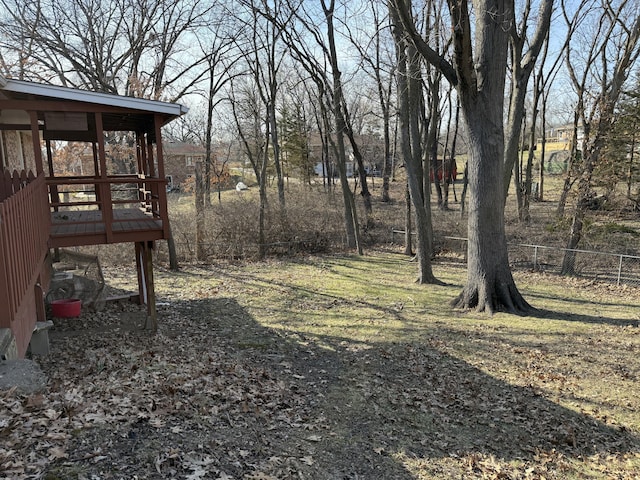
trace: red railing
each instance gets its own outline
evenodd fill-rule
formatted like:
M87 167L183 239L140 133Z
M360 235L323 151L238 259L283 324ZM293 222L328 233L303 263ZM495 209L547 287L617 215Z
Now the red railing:
M11 174L7 171L0 175L0 328L11 328L18 312L28 294L32 294L38 274L42 271L42 265L48 251L48 242L50 227L50 218L46 182L43 174L36 177L32 173L18 172Z

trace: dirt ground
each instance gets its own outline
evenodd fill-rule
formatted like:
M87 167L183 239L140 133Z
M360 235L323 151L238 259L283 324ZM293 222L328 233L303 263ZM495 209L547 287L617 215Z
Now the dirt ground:
M159 300L159 333L152 335L143 330L145 310L128 302L111 303L101 312L84 311L78 319L57 319L51 334L52 354L39 362L50 380L45 392L25 397L6 391L0 398L0 475L8 479L285 479L543 478L580 478L571 466L588 458L596 478L635 478L633 471L611 470L611 464L623 465L627 455L640 449L638 437L623 427L599 422L548 400L535 389L508 384L448 354L437 335L413 343L363 342L344 337L311 338L292 330L267 328L259 324L229 293L213 289L207 295L176 292ZM203 271L187 274L196 279Z

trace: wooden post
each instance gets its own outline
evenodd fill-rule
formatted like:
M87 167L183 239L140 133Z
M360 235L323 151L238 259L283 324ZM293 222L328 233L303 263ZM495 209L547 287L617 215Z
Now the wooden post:
M157 178L166 181L166 177L164 167L164 156L162 140L161 129L163 122L163 118L157 114L154 117L155 135L157 166ZM158 208L163 224L163 238L167 239L170 235L169 218L168 213L166 183L161 183L161 184L157 184Z
M147 320L144 327L156 333L158 327L154 285L152 252L153 242L147 241L143 242L136 242L136 261L138 277L138 283L140 299L140 303L146 304L147 308Z
M44 173L44 168L42 156L42 152L40 142L40 133L38 123L38 119L37 112L33 111L29 111L31 127L32 139L34 150L36 173L39 174Z
M143 270L143 257L142 259L143 242L135 242L135 252L136 266L138 285L138 294L136 303L140 305L146 304L146 293L145 278ZM132 296L132 300L136 301L135 300Z
M100 181L98 190L100 191L100 207L102 211L102 220L104 224L106 237L106 243L112 243L113 235L113 218L111 192L111 185L108 181L105 144L102 112L96 112L95 115L97 141L100 170Z

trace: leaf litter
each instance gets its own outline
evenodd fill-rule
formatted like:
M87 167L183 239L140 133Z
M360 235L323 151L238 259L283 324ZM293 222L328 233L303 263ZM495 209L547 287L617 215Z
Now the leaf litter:
M517 382L488 375L480 361L461 361L449 333L432 334L420 342L366 344L340 336L331 339L293 330L268 328L258 323L231 293L239 286L230 283L210 285L199 269L197 287L165 292L159 307L160 329L154 336L143 330L145 310L130 303L113 303L101 312L83 312L79 319L57 319L51 332L52 354L40 363L50 381L44 392L26 396L13 391L0 393L0 474L3 478L90 479L142 478L227 479L271 479L550 478L638 478L640 468L638 432L610 418L562 406L550 399L558 393L580 395L575 374L545 369L545 350L505 345L522 365ZM159 272L157 282L171 284L170 277Z

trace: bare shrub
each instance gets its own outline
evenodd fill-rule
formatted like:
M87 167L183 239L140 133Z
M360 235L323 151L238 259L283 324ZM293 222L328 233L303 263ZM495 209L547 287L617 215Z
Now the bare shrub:
M268 198L265 227L265 244L268 255L285 255L303 253L320 253L342 248L343 242L343 211L340 197L320 190L311 190L290 186L287 192L286 212L281 212L277 196L271 193ZM259 202L255 192L237 194L229 192L222 203L215 201L205 211L206 232L202 243L207 261L217 258L232 260L256 258L259 250L258 225ZM175 205L170 209L173 236L175 240L179 259L183 261L194 261L196 253L196 223L192 197L183 197L180 205ZM160 246L159 258L164 259L166 255L165 246Z

